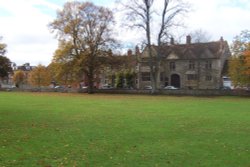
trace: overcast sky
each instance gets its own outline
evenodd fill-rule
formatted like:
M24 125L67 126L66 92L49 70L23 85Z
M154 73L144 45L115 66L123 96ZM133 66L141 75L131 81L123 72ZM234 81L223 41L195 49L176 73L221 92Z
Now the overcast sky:
M2 42L6 43L8 52L6 55L10 60L18 65L21 65L27 62L31 63L31 65L36 65L40 63L45 65L49 64L57 47L57 41L54 37L55 34L51 34L47 25L56 18L56 10L61 9L66 0L0 0L0 34L3 38ZM185 32L189 32L193 30L200 29L207 31L211 36L211 40L218 40L222 36L231 44L233 37L239 34L243 30L250 29L250 0L185 0L191 4L193 10L184 18L186 27ZM122 30L118 35L118 39L123 41L125 43L139 43L141 39L135 32L131 32L128 30ZM97 5L103 5L109 7L115 7L115 0L90 0ZM160 0L155 0L158 4Z

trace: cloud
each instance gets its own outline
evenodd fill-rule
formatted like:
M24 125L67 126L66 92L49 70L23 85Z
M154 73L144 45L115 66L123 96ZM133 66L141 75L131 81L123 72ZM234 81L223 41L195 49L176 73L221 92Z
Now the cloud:
M214 40L218 39L222 36L230 42L233 38L233 37L240 33L240 31L246 29L250 27L250 18L249 20L250 12L250 1L246 0L219 0L221 1L215 0L211 0L208 2L201 0L189 0L192 4L194 11L190 13L188 19L185 21L187 25L189 30L194 29L198 29L200 28L205 30L212 34Z
M44 11L44 9L52 10L56 11L60 6L50 3L44 0L38 0L34 1L30 0L13 0L9 1L0 1L0 6L5 9L6 15L0 15L1 25L5 25L0 27L1 36L3 36L3 42L7 43L8 47L7 46L8 51L7 55L10 59L18 64L22 64L26 62L30 62L34 65L41 63L48 64L52 57L53 53L57 46L57 41L49 31L47 26L49 22L53 20L53 15ZM43 6L43 8L40 7Z
M1 22L0 31L0 36L3 36L3 40L8 46L8 52L6 56L19 65L29 61L33 65L40 63L47 65L51 61L53 54L57 47L57 41L50 32L47 25L56 18L56 10L61 9L67 0L0 0L0 18ZM186 34L197 29L203 29L212 35L212 40L217 40L222 36L231 43L233 37L240 33L240 30L249 29L250 25L250 0L211 0L207 1L203 0L187 0L185 1L191 3L192 11L182 20L185 22L186 28L173 30L179 35ZM124 20L120 19L123 17L122 12L115 11L116 19L118 23L115 29L116 33L115 35L126 47L131 47L145 40L145 35L142 30L131 30L121 24ZM115 0L91 0L96 4L117 9L117 5L115 4ZM159 0L155 0L155 7L159 9L162 7ZM154 29L156 29L158 24L155 24Z
M49 64L57 47L57 39L54 38L55 34L51 34L49 30L47 25L56 18L56 11L62 8L64 3L69 0L7 0L0 0L0 18L1 22L0 31L0 36L3 36L3 40L8 46L8 52L6 56L10 58L10 60L20 65L26 62L30 62L32 65L36 65L40 63L47 65ZM111 2L108 0L93 0L95 4L109 6Z

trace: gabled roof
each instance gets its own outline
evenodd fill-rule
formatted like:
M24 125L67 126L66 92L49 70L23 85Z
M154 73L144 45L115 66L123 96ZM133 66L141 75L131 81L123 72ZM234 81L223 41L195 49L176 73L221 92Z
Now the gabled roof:
M170 56L169 55L169 53L173 52L181 59L196 59L219 58L223 55L223 49L225 49L225 47L228 47L227 42L223 41L224 42L221 41L217 42L201 43L187 44L177 45L173 45L165 46L161 52L161 56L166 57Z
M165 45L158 47L159 46L154 46L152 47L154 51L158 51L156 50L160 49L159 51L162 58L171 59L173 59L173 55L179 59L204 59L221 58L221 56L224 56L225 50L230 50L226 41L221 40L219 41L203 43L180 44ZM143 53L143 57L145 57L145 55L147 54Z

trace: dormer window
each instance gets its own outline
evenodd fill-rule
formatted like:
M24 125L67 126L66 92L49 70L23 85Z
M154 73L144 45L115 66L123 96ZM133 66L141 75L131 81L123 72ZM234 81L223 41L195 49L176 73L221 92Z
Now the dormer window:
M169 66L171 71L174 71L176 67L175 62L170 62Z

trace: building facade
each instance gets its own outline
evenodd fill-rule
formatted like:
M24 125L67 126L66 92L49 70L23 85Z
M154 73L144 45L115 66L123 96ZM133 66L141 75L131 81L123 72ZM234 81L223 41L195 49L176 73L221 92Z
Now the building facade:
M132 89L137 88L136 78L137 76L136 71L137 63L137 59L136 54L132 54L132 50L128 50L127 54L125 55L113 55L112 58L112 62L108 65L104 66L102 70L101 69L100 80L100 88L107 85L113 88L130 88Z
M158 53L160 62L160 74L158 77L158 88L163 88L166 86L171 85L181 89L219 89L223 84L222 79L223 71L226 61L230 56L230 52L229 47L226 41L224 41L222 37L219 41L203 43L191 43L191 37L187 36L185 44L175 44L172 38L170 44L163 45L162 47L152 46L153 52L153 59ZM138 83L137 88L142 89L147 86L151 85L150 76L149 58L148 53L146 48L143 52L138 55L138 74L137 72Z

